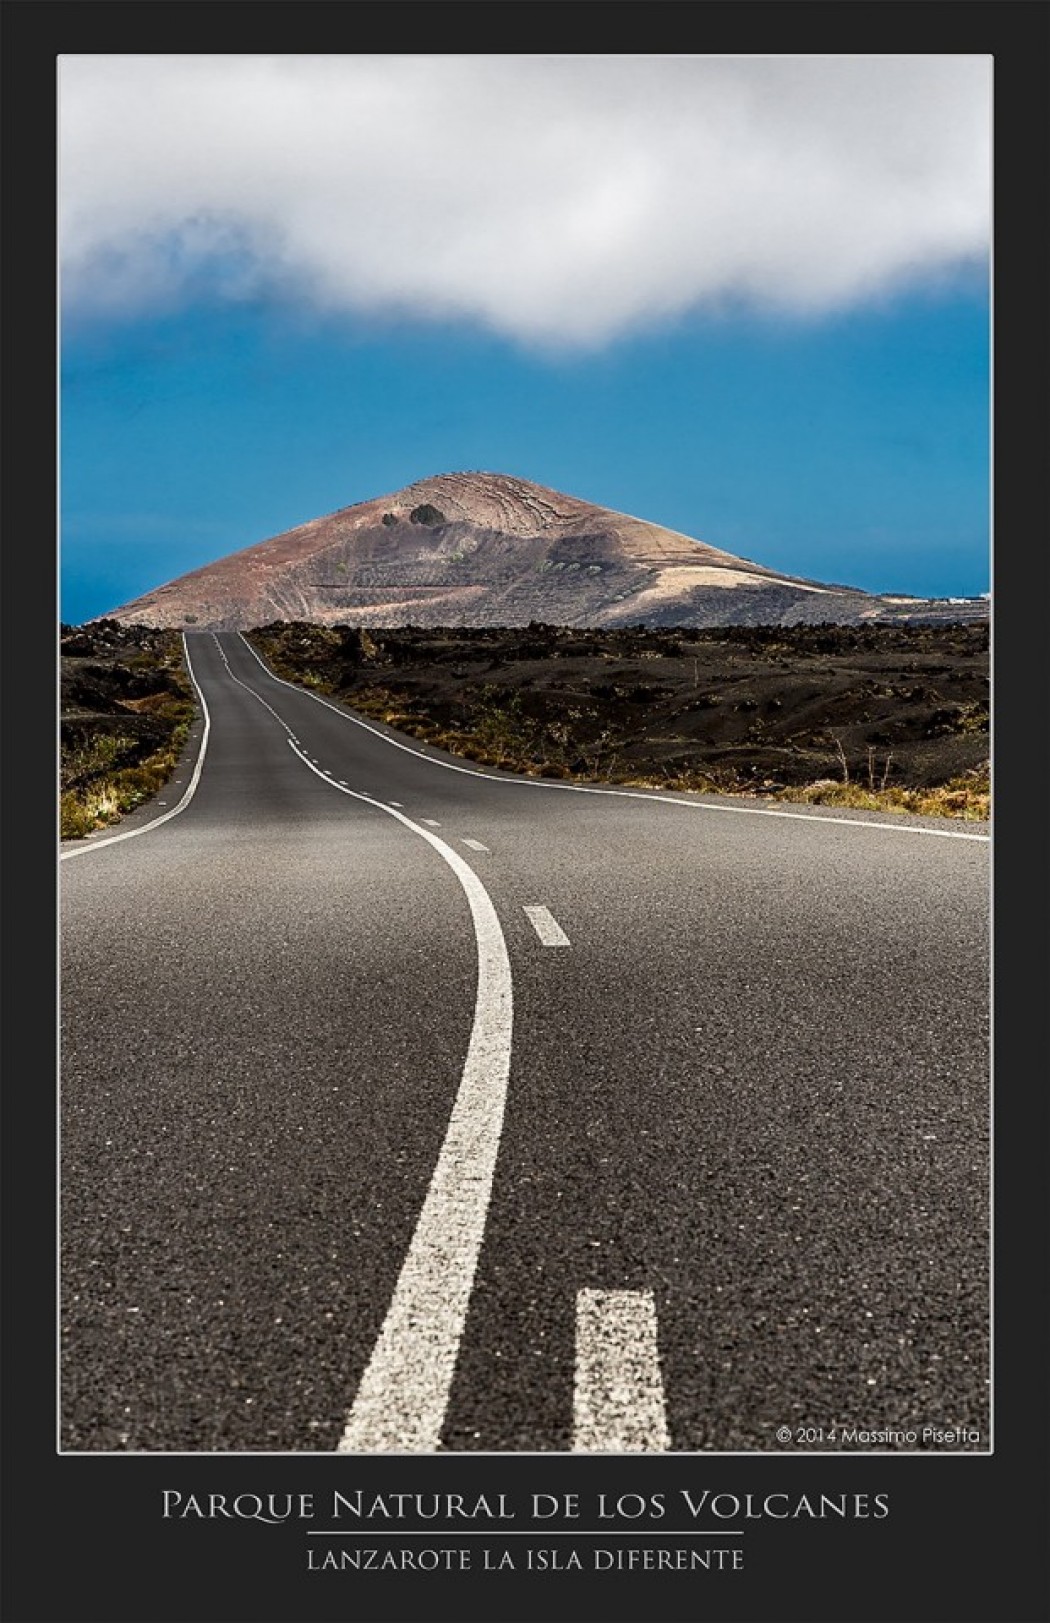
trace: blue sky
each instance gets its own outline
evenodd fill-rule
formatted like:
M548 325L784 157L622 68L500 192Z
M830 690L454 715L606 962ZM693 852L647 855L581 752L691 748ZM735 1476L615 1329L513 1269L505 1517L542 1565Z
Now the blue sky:
M881 59L775 59L644 59L634 75L625 59L437 58L310 58L64 58L63 71L62 618L79 623L194 567L311 518L432 474L468 468L512 473L681 530L778 569L877 590L964 596L988 589L988 341L985 76L981 59ZM436 86L446 107L451 75L471 114L460 124L426 103ZM516 88L532 110L528 122L503 112ZM492 141L476 139L482 114Z

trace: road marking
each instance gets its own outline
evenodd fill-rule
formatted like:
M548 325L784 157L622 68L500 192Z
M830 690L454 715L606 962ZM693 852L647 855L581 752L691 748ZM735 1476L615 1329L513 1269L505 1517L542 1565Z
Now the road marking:
M639 800L675 806L683 809L718 814L771 817L786 820L823 823L897 833L989 843L990 835L856 818L850 818L803 812L791 812L760 807L715 804L709 801L676 799L668 795L563 782L556 780L482 772L426 753L390 736L347 710L298 685L276 676L241 632L236 632L269 679L307 696L359 728L369 732L389 745L432 765L491 783Z
M224 651L216 634L212 633L217 648L224 665L232 680L240 686L261 704L274 718L286 733L290 742L296 745L297 751L304 760L308 759L304 752L297 746L297 742L294 738L288 725L275 709L259 694L234 674Z
M479 841L472 838L462 837L462 843L474 850L480 852L488 852L489 848Z
M403 804L398 802L390 801L386 803L392 807L400 809L402 808ZM421 821L427 821L425 818Z
M525 906L523 910L529 919L543 945L551 947L572 945L567 935L545 906Z
M425 818L421 818L420 821L425 824L432 827L439 827L442 825L436 820Z
M577 1294L573 1452L602 1453L665 1452L670 1445L658 1351L656 1310L652 1292L584 1289Z
M287 723L257 693L235 676L224 658L230 677L255 697L278 720L294 753L322 782L393 817L432 846L453 871L467 898L475 933L478 969L473 1023L459 1087L429 1188L376 1345L360 1382L337 1453L432 1452L438 1450L483 1237L501 1136L511 1058L513 1002L510 962L495 906L477 875L452 847L397 809L327 778L292 739Z
M388 813L432 845L453 870L468 898L477 942L478 976L473 1026L459 1088L437 1164L380 1334L360 1383L337 1453L433 1452L438 1449L483 1236L502 1128L511 1054L513 1000L511 972L504 937L491 899L476 875L449 845L401 813L366 795L349 789L340 791ZM317 770L289 739L290 748L313 770Z
M204 726L196 762L189 782L184 794L176 805L162 815L140 826L60 853L60 860L65 861L140 835L155 829L180 813L189 805L197 788L203 768L210 730L210 714L202 691L197 681L190 658L186 636L184 631L182 637L185 661L191 681L199 699L204 721Z

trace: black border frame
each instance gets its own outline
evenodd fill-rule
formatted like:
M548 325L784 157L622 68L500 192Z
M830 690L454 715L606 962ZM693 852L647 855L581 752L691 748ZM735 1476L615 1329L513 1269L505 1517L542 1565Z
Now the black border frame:
M4 854L5 1078L4 1617L16 1623L310 1623L350 1617L384 1623L439 1617L566 1620L719 1618L732 1623L1035 1623L1047 1617L1048 1405L1047 1012L1047 689L1049 381L1050 7L1027 0L860 0L847 6L828 0L678 0L537 6L322 0L135 4L127 0L8 0L3 9L4 401L2 718L7 784ZM160 1490L252 1492L346 1489L348 1464L326 1456L83 1457L55 1453L54 1125L55 819L50 812L55 756L57 590L54 500L55 390L54 248L55 60L61 52L256 51L564 52L584 34L593 50L619 52L874 52L991 54L995 68L995 790L996 1331L995 1452L989 1457L751 1457L379 1459L348 1468L355 1484L376 1490L594 1493L704 1487L731 1492L886 1492L893 1511L881 1522L754 1522L745 1573L727 1578L309 1578L303 1569L303 1538L288 1528L161 1521Z

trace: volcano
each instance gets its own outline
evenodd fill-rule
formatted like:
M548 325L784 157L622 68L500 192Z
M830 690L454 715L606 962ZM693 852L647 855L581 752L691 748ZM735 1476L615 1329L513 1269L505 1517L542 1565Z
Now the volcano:
M780 573L673 530L505 474L461 472L424 479L393 493L336 511L196 569L109 612L110 618L157 628L244 629L284 620L359 626L520 626L536 621L569 626L613 627L630 625L703 627L742 624L850 623L872 619L983 619L988 606L980 600L935 600L877 595Z

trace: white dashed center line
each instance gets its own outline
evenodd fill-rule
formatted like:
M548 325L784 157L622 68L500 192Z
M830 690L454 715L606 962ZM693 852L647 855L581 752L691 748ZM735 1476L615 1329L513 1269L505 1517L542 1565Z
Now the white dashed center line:
M387 804L394 808L403 809L403 803L391 801L387 803ZM422 821L426 821L425 819Z
M480 852L488 852L489 848L475 839L463 837L461 842L473 850Z
M429 826L434 827L440 827L441 825L439 821L427 818L421 818L420 821Z
M578 1292L577 1307L573 1452L665 1452L670 1445L658 1351L655 1303L651 1291L610 1291L587 1289Z
M525 906L523 910L532 924L543 945L551 947L571 945L569 938L546 907L537 906Z

